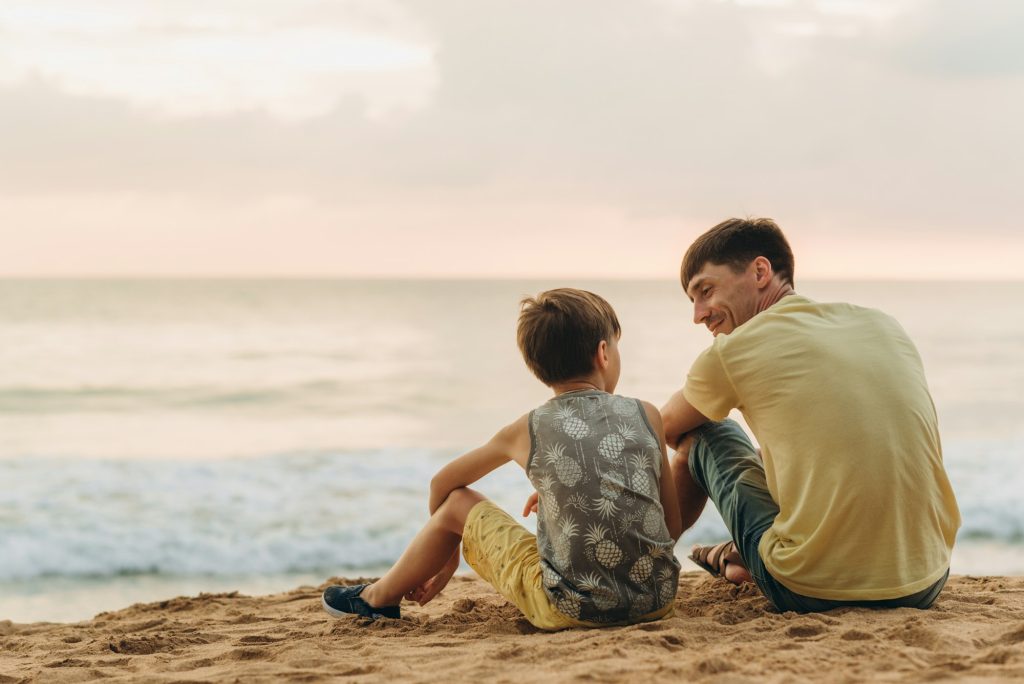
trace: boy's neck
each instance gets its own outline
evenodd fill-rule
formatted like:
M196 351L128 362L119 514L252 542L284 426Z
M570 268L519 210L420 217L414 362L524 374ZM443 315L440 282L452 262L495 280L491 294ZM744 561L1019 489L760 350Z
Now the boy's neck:
M600 391L607 391L602 377L593 377L584 379L570 380L562 383L558 383L551 386L556 396L571 392L591 390Z

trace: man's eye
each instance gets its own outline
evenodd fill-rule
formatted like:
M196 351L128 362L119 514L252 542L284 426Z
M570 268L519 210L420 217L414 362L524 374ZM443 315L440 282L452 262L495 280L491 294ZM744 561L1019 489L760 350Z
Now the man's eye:
M702 296L706 298L710 294L711 290L711 288L709 287L702 290Z

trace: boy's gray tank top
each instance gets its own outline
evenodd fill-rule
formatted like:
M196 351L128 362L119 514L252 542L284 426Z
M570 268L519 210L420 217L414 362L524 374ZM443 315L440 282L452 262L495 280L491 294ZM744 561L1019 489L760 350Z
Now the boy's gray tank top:
M529 415L531 449L526 472L539 494L537 536L544 588L559 611L578 620L597 623L630 621L660 609L675 599L679 568L660 502L661 447L639 400L593 390L559 394Z

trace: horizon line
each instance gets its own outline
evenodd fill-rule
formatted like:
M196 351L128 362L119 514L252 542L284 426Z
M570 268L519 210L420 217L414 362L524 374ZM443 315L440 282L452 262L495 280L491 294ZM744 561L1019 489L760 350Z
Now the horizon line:
M130 274L52 275L0 275L0 282L27 282L94 281L98 282L141 281L167 281L176 282L199 281L232 281L236 282L269 281L319 282L327 281L346 282L510 282L564 280L589 280L603 282L664 282L671 279L648 277L583 275L579 274L512 276L452 275L349 275L327 274L302 275L292 274L256 274L250 275L228 274L174 274L152 275ZM860 276L809 276L800 280L810 282L867 283L1024 283L1024 277L1018 278L953 277L949 278L928 277Z

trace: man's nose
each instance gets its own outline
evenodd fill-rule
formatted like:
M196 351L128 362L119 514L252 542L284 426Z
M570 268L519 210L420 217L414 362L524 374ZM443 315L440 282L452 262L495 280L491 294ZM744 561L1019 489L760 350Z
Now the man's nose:
M694 315L693 322L696 324L702 324L709 314L708 308L701 303L695 302L694 305Z

